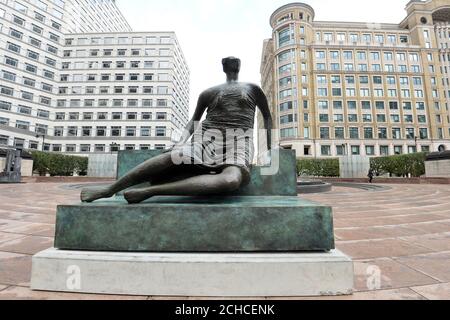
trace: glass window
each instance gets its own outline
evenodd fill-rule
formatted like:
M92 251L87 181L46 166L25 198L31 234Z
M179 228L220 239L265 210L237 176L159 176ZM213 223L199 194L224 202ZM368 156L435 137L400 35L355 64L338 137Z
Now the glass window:
M278 37L279 41L278 40L279 47L281 47L287 45L291 43L291 33L292 33L290 28L287 28L282 30L278 33Z
M320 130L320 138L323 139L329 139L330 137L330 128L326 127L321 127Z
M165 137L166 135L166 127L156 127L156 136L159 137Z
M343 127L336 127L335 130L335 139L345 139L345 131Z
M343 114L334 114L333 117L333 121L337 123L342 123L344 120Z
M373 128L367 128L369 127L365 128L364 129L364 138L367 139L373 139L374 135L373 130Z
M321 148L321 155L324 156L331 156L331 146L326 146L322 145Z
M325 51L316 51L316 59L324 59L326 58Z
M37 12L34 12L34 15L35 19L43 23L44 23L46 18L41 14Z
M26 14L28 9L27 7L20 3L16 1L14 3L14 8L22 13Z

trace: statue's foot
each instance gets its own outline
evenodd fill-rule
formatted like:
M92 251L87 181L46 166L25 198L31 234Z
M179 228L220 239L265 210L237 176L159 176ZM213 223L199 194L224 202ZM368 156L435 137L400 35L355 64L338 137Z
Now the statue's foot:
M137 189L133 190L127 191L123 194L125 198L129 204L135 204L140 203L152 197L154 195L147 189Z
M89 188L84 188L81 193L81 201L84 202L92 202L101 199L105 198L109 198L113 196L107 187L87 187Z

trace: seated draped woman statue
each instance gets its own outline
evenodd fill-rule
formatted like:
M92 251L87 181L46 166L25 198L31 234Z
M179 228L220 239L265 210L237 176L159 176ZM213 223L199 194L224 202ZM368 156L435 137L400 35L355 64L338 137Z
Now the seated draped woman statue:
M254 156L253 135L256 110L257 106L262 113L267 134L268 151L271 151L271 141L272 119L266 97L261 88L254 84L238 82L241 62L238 58L229 57L222 60L224 71L227 77L226 83L206 90L199 97L198 104L192 119L187 126L182 138L172 149L139 165L113 184L105 187L91 187L82 190L81 197L82 202L91 202L104 198L109 198L126 189L124 194L125 198L130 204L139 203L152 197L161 195L168 196L192 196L227 195L250 183L250 167ZM149 181L152 186L145 188L127 189ZM205 111L207 111L206 120L199 125Z

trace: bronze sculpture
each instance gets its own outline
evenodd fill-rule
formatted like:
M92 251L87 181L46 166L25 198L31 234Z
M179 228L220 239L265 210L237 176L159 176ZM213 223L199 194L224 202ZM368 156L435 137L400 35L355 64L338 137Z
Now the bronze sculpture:
M112 197L117 193L145 182L151 182L152 186L146 188L129 190L124 193L125 198L130 204L138 203L157 195L183 195L190 196L213 195L222 195L232 192L249 183L250 179L250 167L253 157L253 130L256 111L257 106L263 115L267 136L268 150L271 151L271 140L272 120L266 96L260 87L254 84L238 82L241 62L238 58L229 57L222 60L223 70L227 76L227 80L224 84L208 89L201 94L193 117L187 126L186 133L178 144L171 150L147 161L133 169L125 176L112 185L105 187L94 187L83 189L81 195L81 201L86 202L92 202L99 199ZM206 120L201 123L200 130L195 127L207 110ZM190 162L175 163L180 158L189 159ZM225 136L225 140L216 138Z

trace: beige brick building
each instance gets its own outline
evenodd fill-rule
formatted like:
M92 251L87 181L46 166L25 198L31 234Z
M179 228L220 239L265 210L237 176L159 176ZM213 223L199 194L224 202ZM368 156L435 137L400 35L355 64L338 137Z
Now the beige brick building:
M264 41L261 67L262 85L270 101L276 127L279 131L280 144L285 147L295 149L299 157L325 157L350 155L377 156L450 149L450 0L410 1L406 6L407 16L400 24L315 21L315 12L311 6L301 3L288 4L275 11L269 20L273 29L272 38ZM259 144L261 149L266 142L262 135Z

